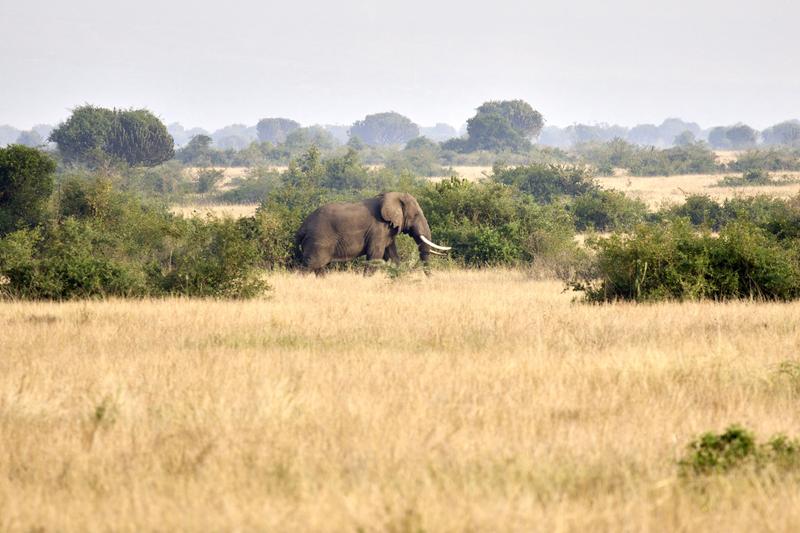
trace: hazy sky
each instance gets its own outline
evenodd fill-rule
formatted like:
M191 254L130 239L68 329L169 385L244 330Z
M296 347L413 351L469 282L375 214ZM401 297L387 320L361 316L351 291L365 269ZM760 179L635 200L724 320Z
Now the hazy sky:
M656 0L495 0L311 1L171 0L120 2L105 0L0 0L0 121L22 128L64 120L74 106L84 103L113 107L148 107L166 121L212 129L231 123L253 124L264 116L286 116L304 123L350 123L368 113L395 110L426 126L441 121L460 126L485 99L523 98L543 113L549 124L608 122L629 125L677 116L709 126L744 121L761 128L786 118L800 118L800 57L798 39L800 4L797 0Z

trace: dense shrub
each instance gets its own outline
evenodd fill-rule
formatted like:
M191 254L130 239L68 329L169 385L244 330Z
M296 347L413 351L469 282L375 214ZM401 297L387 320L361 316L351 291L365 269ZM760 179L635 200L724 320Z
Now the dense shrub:
M56 164L54 160L39 150L19 145L12 145L6 148L0 148L0 235L18 228L31 227L40 222L45 216L46 205L54 186L54 173Z
M627 197L624 193L612 190L603 190L595 189L574 198L568 207L573 216L577 230L582 231L592 229L600 231L610 231L620 229L630 229L644 221L647 214L647 207L645 203L639 200Z
M765 186L781 186L797 182L797 180L786 176L778 178L773 177L768 171L757 169L743 171L742 176L725 176L715 185L721 187Z
M444 242L453 247L453 257L470 266L505 265L529 263L533 260L546 262L558 257L568 256L574 250L572 221L568 213L559 205L538 205L529 196L521 195L512 187L497 183L473 183L456 178L451 178L434 185L429 185L418 190L416 195L432 229L434 240Z
M8 281L0 289L3 295L20 298L63 299L102 296L154 296L170 294L227 297L251 297L265 288L254 269L260 258L257 242L248 238L242 223L224 219L186 220L172 216L164 206L140 200L137 196L114 189L109 179L73 177L64 181L58 195L53 220L34 229L14 232L0 240L0 276Z
M222 193L218 196L219 200L225 203L255 203L263 201L269 193L281 185L281 174L268 167L258 167L250 169L244 177L233 180L230 188Z
M768 148L770 149L750 150L739 155L736 160L728 165L731 170L739 171L743 172L751 170L774 171L800 171L800 148Z
M731 223L721 230L718 238L706 233L699 233L687 222L679 220L661 225L642 225L630 236L614 235L606 239L596 239L590 243L597 253L595 273L572 286L584 291L589 301L635 300L640 301L697 299L706 298L721 300L739 298L752 298L772 300L788 300L800 296L800 264L797 250L782 246L773 235L744 221Z
M647 147L638 146L619 139L614 139L608 142L591 142L576 146L575 151L586 163L595 166L600 174L610 175L615 168L625 168L633 175L648 176L703 173L715 172L719 170L714 152L703 143L689 143L666 149L659 149L651 146Z
M498 164L493 167L492 178L495 182L514 186L520 190L533 196L536 202L544 204L549 203L560 197L567 196L578 196L598 188L592 179L591 174L588 168L580 166L549 164L535 164L512 167L506 167Z

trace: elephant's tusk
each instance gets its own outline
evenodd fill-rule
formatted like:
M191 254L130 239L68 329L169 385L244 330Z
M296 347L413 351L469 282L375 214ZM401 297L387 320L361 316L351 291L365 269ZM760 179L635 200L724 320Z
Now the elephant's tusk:
M447 254L434 250L429 250L429 253L432 254L440 256L446 256Z
M420 235L420 239L426 244L433 248L440 250L446 251L451 249L451 247L441 246L434 243L427 239L424 235Z

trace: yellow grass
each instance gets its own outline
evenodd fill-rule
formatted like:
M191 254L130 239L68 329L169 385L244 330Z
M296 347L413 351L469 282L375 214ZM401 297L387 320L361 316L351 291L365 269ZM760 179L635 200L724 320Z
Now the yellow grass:
M796 531L800 526L800 486L794 478L744 474L693 483L677 477L675 462L692 436L739 421L763 435L800 432L795 383L777 371L780 362L796 359L800 345L800 304L714 303L592 306L573 304L558 282L532 281L520 272L494 271L441 273L397 282L343 273L321 279L284 274L271 277L272 296L249 302L221 302L180 299L75 303L4 303L0 305L0 519L1 531L755 531Z
M687 195L696 194L707 195L719 200L740 196L752 196L760 194L784 198L794 196L800 192L800 182L779 186L731 187L718 187L714 186L725 176L720 174L689 175L647 177L627 176L599 177L595 180L603 187L622 191L632 197L639 198L653 208L658 207L663 203L682 203ZM800 179L800 172L777 172L774 177L781 177L785 176L796 179Z

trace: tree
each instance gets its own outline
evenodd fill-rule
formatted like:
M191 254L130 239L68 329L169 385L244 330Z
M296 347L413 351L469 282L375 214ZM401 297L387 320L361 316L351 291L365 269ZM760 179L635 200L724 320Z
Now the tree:
M641 124L634 127L628 132L627 139L629 141L636 144L648 146L654 146L659 143L660 135L659 128L652 124Z
M190 163L201 166L207 166L211 164L211 144L213 141L210 136L203 134L193 136L188 144L177 153L177 158L184 163Z
M59 151L67 162L83 162L95 167L114 160L127 162L130 166L154 166L171 158L174 153L174 141L162 122L148 110L113 110L87 105L75 109L69 119L54 129L50 135L49 140L57 144Z
M696 136L692 131L686 130L681 133L674 138L673 145L682 147L683 146L687 146L696 143Z
M527 103L521 100L511 100L507 101L490 101L483 104L477 109L476 115L467 121L468 140L445 143L445 149L460 149L469 151L480 150L500 151L504 150L521 151L531 147L530 139L538 136L544 124L543 116Z
M106 159L105 146L114 122L114 112L108 109L86 105L75 109L69 118L58 126L51 132L49 140L56 143L61 154L66 162L85 162L96 167Z
M754 147L757 141L758 132L751 127L744 124L738 124L727 129L726 136L729 140L733 149L744 149Z
M26 226L34 226L43 219L47 202L53 190L55 162L51 157L36 149L19 145L13 145L6 148L0 148L0 234Z
M709 143L713 149L731 149L730 140L727 136L727 132L728 128L723 126L719 126L711 129L709 133Z
M772 145L800 146L800 121L792 120L773 125L762 132L762 137L765 144Z
M323 150L329 150L333 148L336 142L332 134L320 126L313 126L305 128L300 128L293 131L286 137L285 142L286 148L293 151L307 150L311 145Z
M285 142L288 135L302 126L294 120L283 118L264 118L259 121L256 126L259 140L263 142L269 142L276 144Z
M163 123L149 111L144 109L137 110L116 110L114 121L107 140L105 150L113 157L125 161L131 166L154 166L172 158L174 154L174 141Z
M349 130L350 136L358 136L366 145L375 146L403 145L410 140L419 136L419 127L408 118L395 112L387 112L369 115L362 120L355 122Z
M525 101L517 99L518 100L498 101L490 101L483 104L477 109L477 114L491 114L501 116L508 120L512 128L521 136L527 139L537 138L544 124L543 116L539 112L535 110Z
M36 147L41 146L44 142L43 138L36 131L30 130L21 132L19 136L16 141L16 144L19 144L30 147Z

